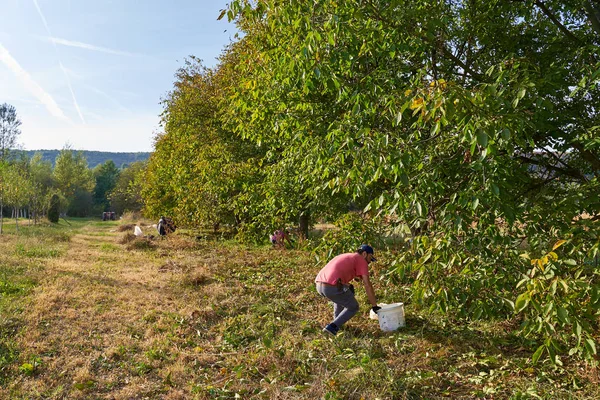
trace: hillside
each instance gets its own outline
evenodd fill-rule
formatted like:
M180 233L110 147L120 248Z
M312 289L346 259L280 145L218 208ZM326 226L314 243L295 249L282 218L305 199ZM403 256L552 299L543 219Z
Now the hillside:
M90 168L94 168L96 165L101 164L108 160L112 160L116 166L121 167L136 161L143 161L149 158L151 152L113 152L91 151L82 150ZM31 150L27 151L23 151L30 158L36 153L41 153L44 160L46 161L50 161L54 164L56 158L60 151L61 150Z

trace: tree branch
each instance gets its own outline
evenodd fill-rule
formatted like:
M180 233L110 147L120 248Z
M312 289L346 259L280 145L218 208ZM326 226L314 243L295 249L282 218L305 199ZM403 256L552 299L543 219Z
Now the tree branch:
M600 169L600 158L590 151L585 149L583 145L579 143L570 143L574 148L579 151L584 160L588 162L592 167L594 171L594 176L598 176Z
M590 1L585 1L584 6L588 15L588 17L591 23L593 28L596 32L596 33L600 35L600 4L599 4L595 6L590 3Z
M578 38L563 25L558 19L545 5L541 0L535 0L535 3L542 11L566 36L575 41L580 43L582 41Z
M443 45L441 45L440 48L444 54L446 56L456 63L459 66L467 73L472 77L477 79L482 82L486 82L485 76L480 74L473 70L461 60L457 57Z
M516 158L520 160L533 165L537 165L542 167L548 170L551 170L563 175L568 176L575 178L580 181L587 181L587 179L579 170L570 168L571 169L560 168L542 161L531 158L521 155Z

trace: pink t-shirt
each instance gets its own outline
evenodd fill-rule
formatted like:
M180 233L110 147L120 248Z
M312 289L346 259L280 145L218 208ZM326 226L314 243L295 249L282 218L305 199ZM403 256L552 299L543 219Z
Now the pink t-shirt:
M368 274L368 263L359 253L345 253L335 257L326 264L317 275L315 282L324 282L332 285L336 285L339 278L343 284L347 284L352 281L355 277L366 275Z

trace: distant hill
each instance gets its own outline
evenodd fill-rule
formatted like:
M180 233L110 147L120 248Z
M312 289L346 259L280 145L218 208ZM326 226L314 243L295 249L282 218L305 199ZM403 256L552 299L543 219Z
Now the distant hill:
M147 152L111 152L91 151L81 150L86 159L90 168L94 168L96 165L101 164L108 160L112 160L116 166L120 168L136 161L143 161L149 158L151 153ZM33 150L29 151L22 151L30 158L36 153L42 154L43 160L52 162L53 166L56 158L60 151L61 150Z

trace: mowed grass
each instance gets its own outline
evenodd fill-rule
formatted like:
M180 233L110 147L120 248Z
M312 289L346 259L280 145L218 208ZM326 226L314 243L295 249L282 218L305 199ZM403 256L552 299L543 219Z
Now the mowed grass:
M10 230L0 238L0 399L223 399L246 398L285 399L377 399L466 398L506 399L547 398L599 398L597 369L583 363L558 369L544 363L533 366L528 362L531 355L522 342L509 334L516 321L461 325L407 303L406 310L407 327L391 333L380 332L377 322L369 319L365 290L356 287L362 310L335 339L324 335L320 330L330 319L332 308L314 291L313 279L319 268L308 252L243 246L227 241L200 240L177 234L165 239L134 239L117 230L119 223L79 220L66 224L22 227L18 235ZM386 286L378 279L385 267L385 261L373 265L376 291L383 302L401 301L406 288ZM155 234L150 227L143 227L145 235Z

